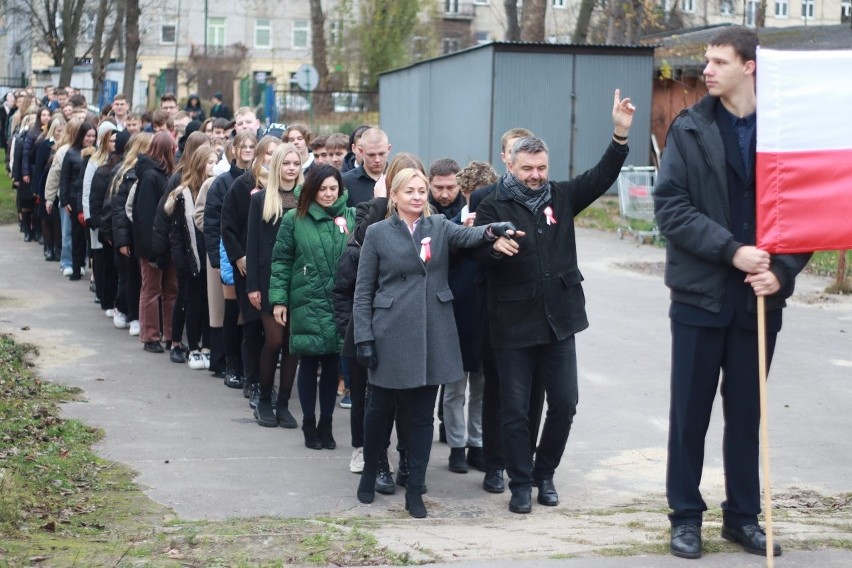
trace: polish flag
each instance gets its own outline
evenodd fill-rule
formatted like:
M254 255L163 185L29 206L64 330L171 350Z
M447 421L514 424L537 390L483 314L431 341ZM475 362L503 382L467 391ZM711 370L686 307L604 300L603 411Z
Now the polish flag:
M759 49L757 57L757 162L756 179L757 201L757 247L772 253L796 253L823 250L852 249L852 51L783 51Z

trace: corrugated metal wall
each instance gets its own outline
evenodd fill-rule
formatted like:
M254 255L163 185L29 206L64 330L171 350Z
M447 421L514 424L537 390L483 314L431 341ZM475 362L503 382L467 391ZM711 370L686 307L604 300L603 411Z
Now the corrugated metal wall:
M630 95L638 109L631 131L629 164L640 166L650 164L650 126L653 71L653 53L648 49L615 48L610 55L605 47L593 49L562 46L528 49L521 44L491 44L428 61L380 75L380 114L382 127L388 134L393 152L408 151L419 155L426 166L433 160L442 157L453 157L463 166L473 159L490 161L498 172L504 170L500 161L500 136L512 127L526 127L546 141L551 150L550 177L561 181L582 172L598 162L612 131L612 93L617 86L625 97Z

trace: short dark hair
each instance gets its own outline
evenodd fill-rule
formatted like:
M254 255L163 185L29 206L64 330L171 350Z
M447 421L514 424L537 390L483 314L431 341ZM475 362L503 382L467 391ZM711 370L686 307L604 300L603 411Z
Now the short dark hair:
M166 111L161 109L156 109L152 115L152 125L157 126L165 126L169 130L174 130L174 124L172 116Z
M329 177L333 177L337 180L339 187L339 192L338 197L343 194L344 188L341 174L337 169L327 163L311 167L303 184L297 205L297 215L302 216L306 215L311 203L315 201L317 195L323 181Z
M312 150L316 151L317 150L326 147L326 142L327 138L324 136L317 136L312 142L310 146Z
M744 63L748 61L756 61L756 52L759 41L757 34L754 30L744 26L729 26L715 33L707 44L711 46L731 46Z
M523 153L536 154L542 152L549 154L549 149L544 141L534 136L520 138L514 142L511 152L510 160L513 164L517 153Z
M455 160L448 158L443 158L434 161L430 166L428 176L430 181L436 176L457 175L461 170L461 168Z
M71 96L68 101L75 109L80 108L86 108L87 104L84 96L79 94L74 94L76 95Z
M160 102L169 101L177 102L176 96L172 93L169 93L171 92L163 94L160 98Z
M231 122L227 119L219 117L214 120L212 124L213 129L219 128L223 130L227 129L230 123Z

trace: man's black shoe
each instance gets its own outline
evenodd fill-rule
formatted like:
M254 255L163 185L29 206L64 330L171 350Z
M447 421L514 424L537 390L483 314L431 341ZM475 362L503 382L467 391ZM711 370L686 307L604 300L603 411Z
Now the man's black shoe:
M751 524L740 527L730 527L723 524L721 532L721 536L725 539L743 546L744 550L749 553L762 556L766 556L766 535L764 530L757 524ZM778 543L773 542L773 557L781 556L782 550Z
M493 493L503 493L505 489L503 474L503 470L490 470L486 472L483 482L483 489L488 492Z
M512 491L512 496L509 503L509 510L514 513L527 514L531 512L531 489L518 489Z
M673 526L671 530L670 550L673 555L681 558L694 559L700 558L702 546L700 526L691 524L682 524L684 525Z
M144 343L143 349L147 352L154 353L162 353L165 351L159 341L152 341Z
M465 448L451 448L449 459L449 471L456 473L467 473L469 469L468 466L465 455Z
M395 493L395 485L394 480L391 474L386 451L380 454L377 466L377 471L375 485L375 492L386 495L391 495Z
M542 505L549 506L557 506L559 501L558 495L553 482L551 479L545 479L537 482L536 484L538 488L537 502Z

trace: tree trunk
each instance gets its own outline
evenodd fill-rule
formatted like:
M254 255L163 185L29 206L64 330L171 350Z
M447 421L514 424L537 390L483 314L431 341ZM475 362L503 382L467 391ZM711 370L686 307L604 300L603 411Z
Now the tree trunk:
M572 40L575 43L586 43L588 40L588 36L590 25L591 16L596 2L595 0L581 0L575 28Z
M530 42L545 42L545 21L547 5L547 0L525 0L522 12L522 20L520 32L520 37L521 41Z
M327 61L327 49L325 33L325 16L322 10L321 0L310 0L311 34L312 58L313 64L317 71L319 80L317 90L322 91L328 91L328 79L329 73ZM333 108L330 96L313 96L313 103L317 112L321 113L330 112Z
M91 99L96 102L99 98L101 85L104 77L105 67L101 56L101 52L103 45L103 35L108 9L109 0L99 0L96 18L93 42L91 47L92 55L92 66L91 73L93 84Z
M504 5L507 22L505 41L520 41L520 31L517 7L517 0L504 0Z
M140 43L140 36L139 23L140 11L139 0L126 0L126 14L125 37L126 44L123 90L123 94L126 96L129 108L133 108L133 98L136 81L136 68Z
M67 85L71 83L76 55L77 39L79 35L84 5L84 0L64 0L62 7L62 21L63 49L62 62L59 81L59 85Z
M843 293L848 293L850 290L846 281L847 265L846 258L847 254L847 250L838 251L838 260L836 280L835 286L838 292Z

